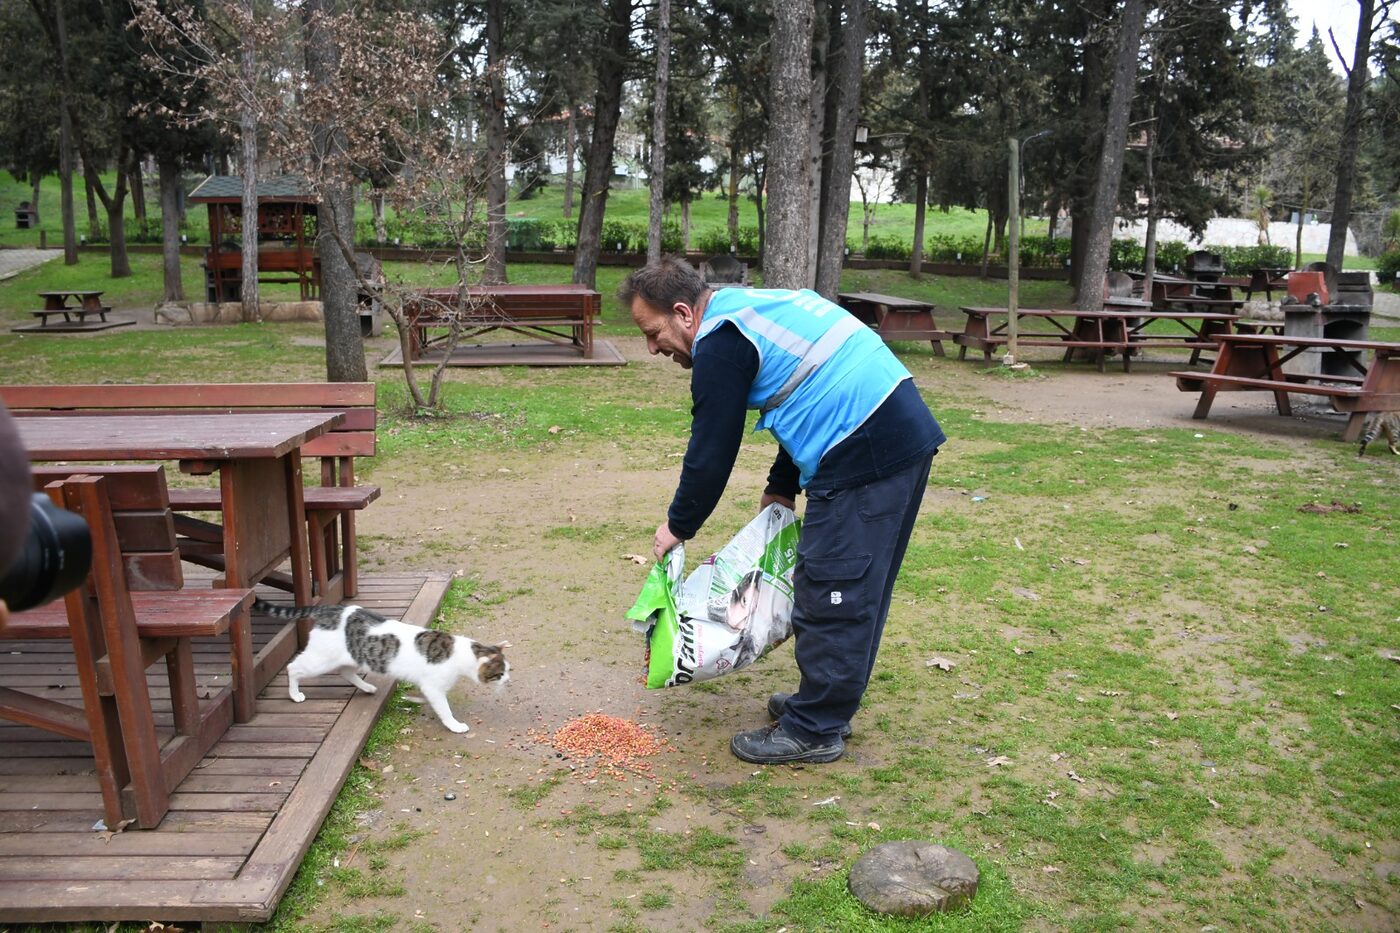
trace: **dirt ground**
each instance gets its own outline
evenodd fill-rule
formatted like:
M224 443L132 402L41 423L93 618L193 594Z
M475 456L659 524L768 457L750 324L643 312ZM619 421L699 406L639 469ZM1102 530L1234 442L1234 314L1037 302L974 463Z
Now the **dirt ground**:
M674 488L681 451L575 440L516 459L465 451L445 468L400 457L374 474L385 496L360 519L369 568L456 570L475 581L482 612L473 614L466 633L483 640L511 640L512 682L499 692L462 684L452 695L454 710L473 730L463 737L448 733L424 707L414 710L410 725L378 763L380 805L363 819L362 838L381 841L406 828L423 834L381 862L383 875L403 880L403 896L354 900L333 892L311 920L383 910L402 919L397 929L608 929L649 889L650 881L617 880L616 872L638 867L635 849L607 850L568 826L549 826L590 801L611 809L646 806L655 793L647 781L571 775L534 805L517 803L521 789L538 785L567 763L534 739L589 711L599 711L649 724L674 747L654 761L660 780L691 780L703 786L726 786L748 778L755 770L728 754L732 731L765 724L764 702L770 690L791 689L797 680L790 650L704 691L645 691L638 683L642 644L623 619L648 569L627 557L645 553ZM1132 373L1063 370L1053 362L1054 379L984 376L981 366L915 353L903 356L937 411L938 399L1004 421L1051 422L1094 428L1193 429L1194 394L1178 392L1165 372L1181 364L1165 360L1136 363ZM824 870L782 854L792 828L752 825L678 794L675 806L655 818L655 828L673 833L704 826L740 839L748 864L742 896L753 916L788 894L792 879ZM1222 394L1208 427L1272 437L1334 437L1343 422L1333 414L1277 417L1264 397ZM725 501L695 544L691 559L720 545L724 530L738 528L755 504L769 462L765 449L745 447ZM647 928L697 929L715 909L703 873L671 872L672 906L644 914ZM648 357L637 339L609 338L663 392L686 404L686 374L664 359ZM853 745L855 759L877 764L882 747L874 741ZM371 859L353 852L345 863L366 870ZM924 508L937 507L937 482Z

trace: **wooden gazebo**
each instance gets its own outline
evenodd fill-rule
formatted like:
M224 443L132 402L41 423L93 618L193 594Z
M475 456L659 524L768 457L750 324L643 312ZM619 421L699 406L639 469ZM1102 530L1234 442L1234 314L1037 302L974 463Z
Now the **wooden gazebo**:
M272 176L258 179L258 282L299 284L301 300L315 300L319 295L320 265L315 246L317 203L309 185L298 176ZM208 204L210 243L204 262L207 301L237 301L241 295L242 181L240 176L224 175L207 177L188 197L187 202Z

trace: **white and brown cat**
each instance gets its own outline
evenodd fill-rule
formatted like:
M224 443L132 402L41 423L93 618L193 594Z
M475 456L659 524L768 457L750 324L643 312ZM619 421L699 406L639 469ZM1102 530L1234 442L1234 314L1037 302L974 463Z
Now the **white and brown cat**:
M257 600L252 611L280 619L313 619L307 647L287 665L290 699L299 703L306 700L298 685L302 679L336 672L363 692L375 693L376 687L362 677L370 671L414 683L447 729L457 733L469 732L469 726L455 719L446 696L458 679L464 675L477 682L502 685L508 681L510 666L502 652L509 642L493 645L393 620L359 606L282 607Z

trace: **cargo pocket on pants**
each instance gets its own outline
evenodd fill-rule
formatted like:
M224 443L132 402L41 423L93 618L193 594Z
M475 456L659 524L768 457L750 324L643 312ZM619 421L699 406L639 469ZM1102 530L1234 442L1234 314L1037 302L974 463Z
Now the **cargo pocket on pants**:
M811 616L816 619L854 618L869 608L865 592L865 578L872 561L871 554L851 557L806 557L801 566L810 588L810 602L807 608Z

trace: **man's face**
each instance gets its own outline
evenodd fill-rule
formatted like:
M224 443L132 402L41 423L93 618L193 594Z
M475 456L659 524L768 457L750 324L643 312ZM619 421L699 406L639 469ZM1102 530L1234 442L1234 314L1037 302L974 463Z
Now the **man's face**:
M640 297L634 297L631 307L633 319L646 338L648 350L652 354L664 354L687 370L692 366L691 350L700 321L700 315L689 305L680 302L673 306L673 313L666 313L649 304Z

